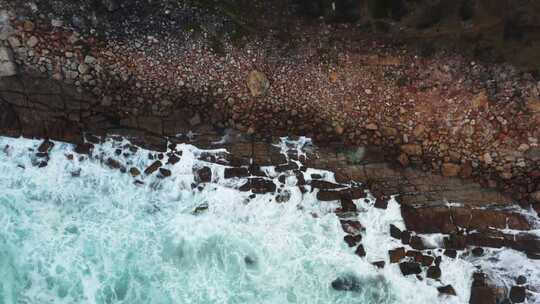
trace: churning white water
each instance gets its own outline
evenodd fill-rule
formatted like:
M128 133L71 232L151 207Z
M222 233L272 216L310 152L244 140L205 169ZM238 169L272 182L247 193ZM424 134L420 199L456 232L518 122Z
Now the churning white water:
M452 284L458 296L440 296L436 288L442 283L429 279L419 280L413 276L404 277L396 264L389 264L387 251L401 245L389 237L388 228L390 223L404 228L398 204L392 200L387 210L372 208L373 202L356 202L360 210L359 220L366 228L362 242L368 255L364 258L356 256L343 240L344 233L337 217L332 211L335 205L317 202L314 193L301 194L292 177L287 180L291 198L287 203L277 203L272 195L258 195L253 199L234 189L241 181L223 179L223 166L197 161L200 150L190 145L177 146L184 153L179 163L167 166L173 175L165 179L149 176L142 178L144 184L135 184L131 175L109 169L98 160L88 158L68 160L66 155L74 154L72 145L56 142L46 167L33 166L38 140L0 138L0 303L277 303L467 303L474 263L461 260L444 259L441 265L444 284ZM142 149L128 155L115 155L116 146L126 144L112 140L96 147L94 154L114 157L123 163L143 169L149 165L148 152ZM194 181L193 167L210 166L214 174L213 182L202 189L191 189ZM356 291L338 291L331 288L331 282L341 276L355 276L360 283ZM370 262L385 260L387 267L378 269ZM200 205L208 205L208 210L193 212ZM323 172L330 180L333 174Z

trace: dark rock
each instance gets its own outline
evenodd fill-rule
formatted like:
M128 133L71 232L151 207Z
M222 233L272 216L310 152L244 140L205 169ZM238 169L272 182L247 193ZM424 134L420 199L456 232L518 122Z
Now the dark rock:
M469 302L471 304L492 304L501 302L500 295L496 287L488 284L487 278L484 273L479 272L473 273L473 282L471 286L471 294Z
M438 279L441 277L441 271L440 267L436 266L432 266L427 269L426 277L437 280Z
M208 210L209 206L208 203L204 203L196 207L192 213L195 215L200 214L205 211Z
M295 163L294 163L290 162L292 163L283 164L275 166L275 171L278 172L283 172L292 170L296 170L299 169L298 165Z
M346 274L342 275L336 279L331 283L332 288L339 291L350 291L357 292L361 290L361 287L359 278L352 274Z
M248 168L250 175L254 176L265 177L266 175L261 169L259 165L254 164L250 164Z
M446 249L450 249L463 250L466 246L467 245L466 238L464 235L455 233L451 233L448 237L445 237L443 241Z
M387 209L388 205L388 201L381 198L376 198L376 200L374 206L375 208L382 209Z
M396 239L401 239L402 231L394 225L392 224L390 224L390 236Z
M526 297L526 291L525 287L521 286L513 286L510 290L509 296L511 301L514 303L521 303L525 301Z
M224 177L227 178L238 178L245 177L249 176L249 172L247 168L241 167L232 167L230 168L225 168L224 173Z
M373 262L372 265L376 266L377 268L381 269L385 267L385 261L375 261L377 262Z
M417 236L412 236L410 240L410 246L415 249L420 250L424 250L425 248L425 246L421 237Z
M112 158L108 158L106 162L106 164L109 168L114 169L120 169L122 166L122 164L118 161Z
M401 242L404 244L409 244L410 242L411 236L411 232L406 230L401 233Z
M150 166L146 168L144 172L146 175L150 175L154 173L156 171L163 165L161 161L157 160L150 165Z
M349 234L344 236L344 240L348 245L349 247L353 247L355 246L361 241L362 237L360 234L356 235L351 235Z
M327 181L319 180L311 180L309 184L314 188L320 189L323 190L332 190L344 188L345 186L333 183Z
M525 276L521 275L519 276L518 276L516 280L516 284L521 285L523 285L527 283L527 278Z
M46 167L48 164L48 162L46 161L42 161L38 162L37 166L40 168Z
M430 266L434 261L436 259L432 256L427 255L423 255L421 260L422 266Z
M176 154L172 154L168 157L167 164L175 165L173 164L179 163L180 159Z
M130 174L134 177L139 176L141 173L139 169L135 167L131 167L129 170Z
M38 148L38 152L43 153L47 153L54 147L54 143L47 139L43 141Z
M247 266L253 266L257 263L256 262L255 258L252 257L248 255L247 254L244 258L244 261Z
M408 275L415 274L419 274L422 272L421 268L419 264L415 262L403 262L399 264L400 269L403 275L407 276Z
M437 288L439 292L439 293L443 294L454 295L455 297L456 293L452 285L445 285L447 286L442 286Z
M405 258L406 255L405 248L401 247L399 248L398 248L391 250L388 251L390 260L390 263L397 263L404 258Z
M340 200L341 204L341 208L343 212L356 212L357 210L357 208L352 199L348 198L341 198Z
M477 257L479 257L483 255L484 253L484 249L480 247L477 247L472 250L472 254Z
M361 257L365 257L366 255L365 249L364 248L362 244L358 245L358 246L355 251L355 254Z
M74 150L76 153L81 154L90 155L92 152L94 148L94 145L89 143L83 143L76 145L76 146Z
M456 258L457 256L457 251L453 249L447 249L444 251L444 255L449 257L452 258Z
M195 176L198 182L202 183L206 183L211 182L212 177L212 173L211 168L205 166L197 170L196 169Z
M172 173L170 170L163 168L159 168L159 177L162 178L170 177Z
M247 182L238 189L241 191L251 191L256 194L272 193L276 191L276 187L275 183L271 180L263 178L249 178Z
M436 266L440 266L441 261L442 263L442 258L441 256L437 256L434 261L435 265Z

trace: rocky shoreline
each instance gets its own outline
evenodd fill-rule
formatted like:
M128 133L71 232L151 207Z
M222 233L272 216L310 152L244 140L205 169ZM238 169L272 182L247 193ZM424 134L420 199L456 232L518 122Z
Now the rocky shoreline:
M54 113L77 128L92 116L91 112L97 109L109 118L107 123L137 128L161 135L175 135L177 118L189 112L191 122L210 121L213 127L235 129L259 136L291 134L310 136L318 143L338 142L346 146L373 145L381 146L392 152L392 158L404 167L413 166L450 177L471 178L490 188L497 188L526 205L539 206L540 156L538 124L540 120L540 83L529 74L520 72L506 64L490 65L470 61L465 57L440 52L426 58L420 56L406 46L397 46L368 36L352 41L341 37L349 28L326 24L304 25L301 35L290 37L292 48L272 50L271 45L283 45L272 39L247 41L239 48L224 39L218 53L210 40L203 37L185 37L185 33L176 37L134 36L132 40L103 40L93 36L85 36L55 20L10 15L4 11L4 18L8 18L3 34L2 61L6 62L3 75L40 75L66 84L82 99L92 100L90 107L79 113L65 113L64 102L52 99L47 94L58 94L58 91L33 92L46 100L27 100L31 103L51 105ZM15 90L2 96L4 107L22 107L20 91ZM56 136L34 130L26 135ZM317 38L309 33L325 33Z
M441 51L426 57L409 46L398 46L368 35L352 40L345 34L352 29L342 25L302 24L285 45L272 38L247 40L239 47L226 38L218 43L202 35L160 36L159 32L108 40L89 34L83 34L55 19L36 14L25 16L3 11L0 56L0 135L46 138L75 143L77 153L91 155L93 147L109 134L128 137L135 144L157 151L151 167L134 170L112 158L101 160L108 166L134 176L156 174L166 178L170 175L163 163L164 153L169 161L182 156L170 151L168 143L189 142L203 148L226 148L230 154L204 156L206 161L227 165L226 177L247 179L241 190L287 197L260 171L260 166L277 166L275 171L298 178L297 185L307 191L318 191L317 198L322 201L340 201L342 213L358 211L351 201L365 197L368 188L377 200L376 207L384 209L389 198L397 193L406 228L389 227L391 234L405 245L388 253L405 275L425 273L427 277L437 277L437 256L482 255L481 248L513 248L533 259L540 259L540 239L528 231L539 228L537 214L540 210L540 83L529 74L519 72L510 65L473 62L470 58ZM538 282L519 283L507 291L480 272L474 276L470 303L495 303L511 297L514 304L526 292L538 292ZM280 135L305 135L313 138L318 147L305 156L289 150L287 159L273 144ZM361 256L360 223L342 220L347 242ZM316 176L307 182L300 177L307 168L324 169L335 172L336 184L318 180ZM439 233L444 236L444 247L431 249L421 235ZM46 140L38 149L36 166L45 166L50 142ZM211 172L204 168L196 172L201 184L211 180ZM440 292L451 293L451 287Z

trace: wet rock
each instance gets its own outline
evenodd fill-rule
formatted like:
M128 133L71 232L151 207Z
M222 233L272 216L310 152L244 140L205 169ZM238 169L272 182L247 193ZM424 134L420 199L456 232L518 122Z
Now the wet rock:
M522 303L525 301L526 297L526 291L525 287L521 286L513 286L510 290L509 296L512 303Z
M224 173L224 177L227 178L240 178L249 176L249 172L247 168L241 167L233 167L229 168L225 168Z
M247 80L247 85L253 97L257 97L265 95L270 87L270 83L265 74L259 71L255 70L254 70L249 73Z
M498 293L495 287L488 284L485 274L477 272L473 274L473 282L471 286L471 293L469 303L472 304L491 304L499 302L499 298Z
M426 276L429 278L437 280L438 279L441 277L441 271L440 267L436 266L432 266L427 269Z
M356 212L357 210L357 208L352 199L348 198L342 198L340 199L341 205L341 210L344 212Z
M206 183L211 182L212 177L212 173L211 168L205 166L197 170L196 169L195 176L198 182L202 183Z
M38 152L43 153L47 153L54 147L54 143L47 139L43 141L38 148Z
M76 145L76 146L74 150L76 153L81 154L90 155L92 152L94 148L94 145L90 143L83 143Z
M439 293L444 294L451 295L455 296L457 294L452 286L453 285L445 285L447 286L442 286L437 288L439 292Z
M311 180L309 184L314 188L320 189L323 190L332 190L344 188L344 186L342 185L337 184L322 180Z
M411 206L401 205L401 213L405 222L407 229L420 233L442 233L447 234L456 231L456 227L451 219L451 214L449 208L444 207L420 208L416 208Z
M447 249L444 251L444 255L449 257L452 258L456 258L457 256L457 251L453 249Z
M141 173L139 169L135 167L131 167L129 170L129 171L132 176L132 177L136 177L140 175Z
M168 157L167 164L175 165L173 164L179 163L180 159L176 154L172 154Z
M401 238L400 238L402 243L405 244L409 244L410 242L411 236L411 232L406 230L401 233Z
M527 283L527 278L525 276L521 275L516 278L516 284L521 285L523 285Z
M380 209L387 209L388 205L388 201L384 199L377 197L375 202L374 207Z
M421 268L419 264L415 262L403 262L399 264L399 266L401 271L404 276L415 274L419 274L422 272Z
M360 281L358 277L352 274L344 274L339 277L333 281L332 281L331 285L334 290L343 291L349 291L358 292L361 290L361 286Z
M408 167L410 163L410 161L406 153L401 153L397 159L400 164L404 167Z
M247 254L244 258L244 261L247 266L254 266L256 263L256 259L248 255Z
M480 247L477 247L472 250L472 254L477 257L479 257L483 255L484 253L484 249Z
M114 169L120 169L122 166L122 164L118 161L112 158L108 158L106 162L106 164L109 168Z
M351 235L349 234L344 236L344 240L348 245L349 247L353 247L357 245L362 239L362 237L360 234L356 235Z
M404 258L405 258L406 255L405 248L401 247L399 248L398 248L391 250L388 251L390 260L390 263L397 263Z
M159 168L159 177L162 178L170 177L172 174L173 173L169 170L164 168Z
M358 245L358 246L355 251L355 254L361 257L365 257L366 256L366 252L362 244Z
M390 224L390 236L396 239L401 239L401 237L402 231L394 225L392 224Z
M144 172L146 175L150 175L157 171L162 165L163 165L161 161L157 160L156 160L148 167L144 170Z
M425 246L423 240L418 236L412 236L410 240L410 246L415 249L420 250L424 250L425 248Z
M208 210L209 206L208 203L205 202L196 207L192 213L192 214L197 215L202 213Z
M256 194L259 194L272 193L276 191L276 187L275 183L271 180L263 178L249 178L247 182L238 189L241 191L251 191Z
M422 255L421 264L426 267L432 265L435 259L433 256L426 255Z
M359 221L353 220L340 220L340 223L342 227L343 231L349 234L355 235L360 234L360 232L364 229L360 223Z
M381 269L385 267L385 261L375 261L377 262L373 262L372 265L376 266L377 268Z
M443 239L445 249L449 249L462 250L467 246L467 240L465 235L456 233L453 233Z

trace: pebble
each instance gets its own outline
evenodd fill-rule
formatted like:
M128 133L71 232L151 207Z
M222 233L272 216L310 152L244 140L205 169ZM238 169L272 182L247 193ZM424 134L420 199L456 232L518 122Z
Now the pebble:
M28 43L26 43L28 47L32 48L36 46L39 42L38 38L35 36L31 36L27 42Z

